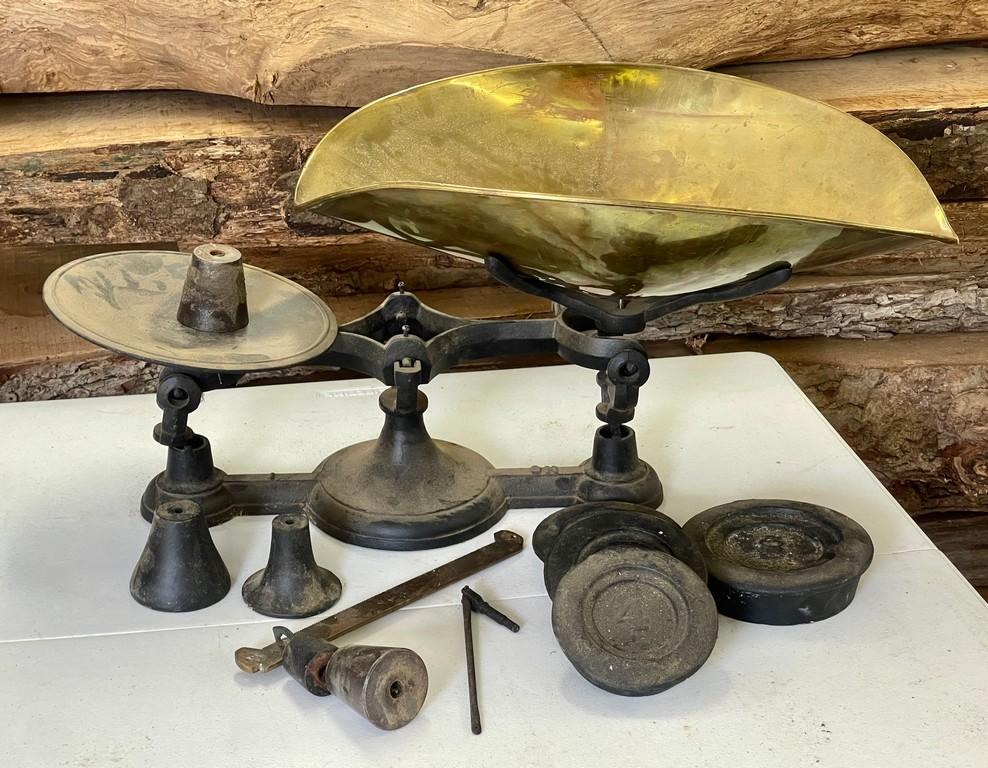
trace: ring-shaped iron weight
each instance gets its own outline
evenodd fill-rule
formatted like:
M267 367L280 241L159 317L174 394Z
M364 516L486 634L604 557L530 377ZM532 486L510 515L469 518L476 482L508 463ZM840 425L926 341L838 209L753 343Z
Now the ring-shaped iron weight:
M732 618L760 624L789 625L819 621L833 616L846 608L853 600L860 577L870 564L873 556L873 544L867 532L855 521L829 508L797 501L770 499L749 499L722 505L704 511L687 522L683 529L694 539L709 569L708 583L721 613Z

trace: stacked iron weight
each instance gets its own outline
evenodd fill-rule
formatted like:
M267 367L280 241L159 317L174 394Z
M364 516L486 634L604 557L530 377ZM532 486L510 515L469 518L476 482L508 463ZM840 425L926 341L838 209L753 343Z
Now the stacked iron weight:
M545 584L552 602L552 628L564 653L578 671L595 686L619 695L638 696L655 694L672 687L697 671L711 654L717 637L718 623L716 604L706 585L707 569L698 549L675 521L650 507L622 502L593 502L569 506L544 519L533 536L533 549L543 562Z
M681 528L675 521L650 507L622 502L594 502L568 506L545 519L534 532L533 549L544 564L544 582L552 603L552 628L562 649L579 673L599 688L622 695L635 696L659 693L685 680L700 668L712 652L718 634L718 614L757 624L791 625L819 621L836 615L852 602L860 577L871 562L874 547L866 531L853 520L827 507L789 500L748 499L717 506L697 514Z

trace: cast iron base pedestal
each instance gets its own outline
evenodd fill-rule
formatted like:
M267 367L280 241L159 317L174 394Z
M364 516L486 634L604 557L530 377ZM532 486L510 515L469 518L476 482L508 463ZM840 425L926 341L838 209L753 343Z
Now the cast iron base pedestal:
M622 501L657 507L662 501L662 487L654 470L639 459L634 431L628 426L650 369L643 345L624 335L641 330L649 320L685 306L748 296L783 282L792 270L783 262L728 285L677 296L607 300L549 284L514 271L506 261L492 254L485 261L487 268L500 282L557 302L554 317L545 319L475 321L451 316L425 306L401 287L374 311L341 327L332 347L306 365L347 369L369 375L391 386L380 396L386 424L377 440L359 443L332 454L311 474L228 475L213 466L209 441L187 428L188 415L198 407L204 390L235 386L239 377L234 374L166 369L160 379L157 400L163 413L154 438L169 449L166 470L151 481L142 499L142 513L149 521L160 503L182 499L197 501L211 525L238 515L306 512L317 526L343 541L382 549L408 550L443 546L467 539L495 524L510 507L558 507L589 501ZM579 466L498 470L473 450L429 437L422 418L428 401L418 388L458 363L497 356L556 353L568 362L595 370L602 397L595 414L604 424L596 431L592 457Z
M411 409L398 407L398 390L392 386L381 395L380 404L385 414L385 425L378 439L352 445L331 455L315 470L313 487L306 503L306 511L317 526L344 542L381 549L413 549L439 547L465 540L495 524L509 507L507 497L493 475L493 466L478 453L452 443L431 439L422 420L428 398L419 391Z
M188 428L188 415L200 405L203 391L236 385L237 376L170 369L163 370L156 399L163 413L154 438L168 449L167 468L150 482L141 500L142 514L149 521L160 504L185 499L197 502L211 526L239 515L305 513L320 528L343 541L373 548L407 550L439 547L466 540L495 524L511 507L558 507L586 501L624 501L657 507L663 498L657 472L639 459L634 431L626 425L633 418L639 390L649 377L648 359L642 346L634 340L594 331L588 320L559 310L551 319L472 321L445 315L423 305L413 296L400 291L390 296L377 310L342 327L333 347L309 365L341 367L370 375L390 385L379 398L386 422L378 438L343 448L324 460L312 473L229 475L214 466L209 441ZM498 469L473 450L430 437L422 418L429 402L419 387L459 362L492 356L557 352L565 360L595 371L601 398L595 412L602 425L595 434L592 457L578 466Z
M201 506L211 526L237 516L305 511L316 526L344 542L380 549L413 550L440 547L471 538L495 524L511 507L558 507L587 501L616 500L656 507L662 502L662 486L654 469L638 457L635 433L628 427L603 425L595 434L593 456L581 465L568 467L542 466L514 469L496 469L478 453L456 444L431 438L422 419L428 400L416 390L413 406L405 413L398 407L399 392L395 386L383 391L380 400L386 423L378 439L349 446L329 456L312 473L229 475L213 467L208 439L194 434L182 448L169 447L168 468L152 480L142 497L141 512L149 520L160 503L189 498Z

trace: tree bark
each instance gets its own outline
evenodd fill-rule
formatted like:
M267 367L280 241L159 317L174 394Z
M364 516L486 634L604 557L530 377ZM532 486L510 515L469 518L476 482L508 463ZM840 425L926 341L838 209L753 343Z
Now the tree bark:
M717 0L700 4L686 0L342 0L329 4L306 0L230 2L226 0L172 0L156 3L109 0L102 2L24 0L5 9L0 39L0 92L25 92L178 89L231 95L263 103L357 105L404 87L439 77L501 65L542 60L636 61L707 67L727 63L839 57L877 49L988 38L988 1L958 3L947 0L821 0L815 3L743 3L736 0Z
M973 509L988 511L988 333L905 335L881 341L813 340L755 341L751 339L718 341L709 344L710 351L752 350L768 353L779 361L834 426L903 505L912 513Z
M797 276L778 288L741 301L701 305L672 314L651 324L649 338L675 339L702 334L755 334L773 337L804 337L881 338L904 333L944 333L958 331L988 331L988 266L982 266L977 275L959 277L934 274L889 276L871 275L838 278Z
M0 238L7 245L177 241L184 244L212 240L255 246L336 246L346 241L355 229L293 210L290 194L305 156L346 111L312 107L263 107L234 99L186 93L129 93L0 98ZM814 62L810 72L801 61L732 70L808 96L836 99L833 82L840 79L854 95L838 101L891 137L920 167L945 202L985 199L988 157L988 50L966 48L871 53L843 61ZM390 243L396 253L412 254L412 247ZM892 95L909 108L889 110ZM939 82L940 98L934 106L930 93Z

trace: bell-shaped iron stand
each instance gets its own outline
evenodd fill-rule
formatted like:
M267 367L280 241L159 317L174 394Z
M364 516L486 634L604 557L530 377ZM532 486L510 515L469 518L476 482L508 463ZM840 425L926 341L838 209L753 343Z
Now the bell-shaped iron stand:
M212 540L202 511L195 502L187 500L165 502L156 509L146 545L132 575L130 591L136 601L155 610L169 612L194 611L211 605L224 597L232 586L230 576Z
M774 265L734 284L680 296L616 300L591 297L514 272L505 260L490 255L486 267L505 284L556 301L554 317L541 319L473 321L447 315L425 306L401 286L374 311L342 327L331 349L304 365L346 369L376 378L389 386L379 400L386 419L379 438L340 449L310 473L271 475L228 475L213 467L208 440L190 431L185 423L203 390L234 386L237 375L169 370L163 371L157 399L164 413L154 437L169 448L167 469L150 483L141 504L146 517L164 499L189 498L201 504L211 524L243 514L276 514L305 511L316 525L343 541L381 549L409 550L443 546L467 539L492 526L512 507L557 507L587 501L623 501L656 507L662 502L662 486L655 470L639 458L635 433L630 427L640 390L650 375L644 346L623 335L641 329L648 320L692 304L740 298L775 286L790 276L789 264ZM579 466L496 469L474 450L430 437L423 419L428 400L418 387L459 363L474 359L557 354L570 363L595 370L602 397L595 413L602 424L594 436L592 456Z
M328 609L340 599L342 587L340 580L333 572L316 564L311 544L308 519L302 513L284 513L275 517L272 523L272 534L269 558L266 567L247 578L242 589L243 600L254 610L264 615L280 618L300 618L314 615Z

